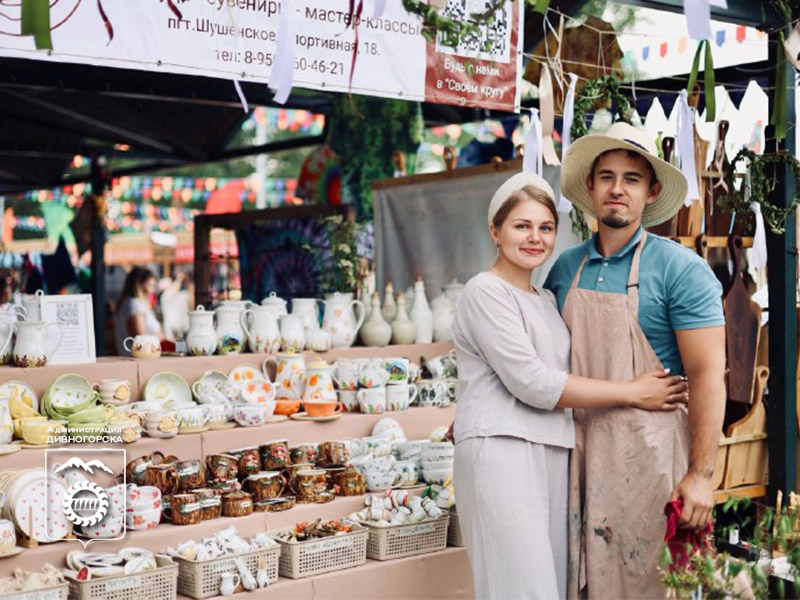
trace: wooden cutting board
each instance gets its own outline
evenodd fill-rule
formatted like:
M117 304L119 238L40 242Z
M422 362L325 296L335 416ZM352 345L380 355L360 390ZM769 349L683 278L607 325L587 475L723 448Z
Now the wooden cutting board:
M733 274L730 285L724 298L727 364L727 394L728 400L749 404L753 402L753 388L761 319L761 307L752 300L746 288L743 277L742 239L737 236L730 236L728 246L733 263Z

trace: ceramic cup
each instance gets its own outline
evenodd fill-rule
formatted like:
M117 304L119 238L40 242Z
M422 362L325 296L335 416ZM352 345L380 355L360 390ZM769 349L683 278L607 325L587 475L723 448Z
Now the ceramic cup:
M359 405L360 411L367 414L383 414L386 410L386 387L378 387L376 388L370 388L362 389L357 392L357 397Z
M389 380L390 376L387 371L384 359L371 359L361 365L359 373L359 382L361 387L366 388L378 388L386 385Z
M206 404L205 407L207 412L209 425L219 425L228 422L232 415L233 410L230 404Z
M416 460L406 460L402 461L397 461L394 466L401 475L400 485L405 485L409 486L417 484L419 477L419 468Z
M320 494L327 491L327 483L326 472L321 469L310 469L306 470L298 470L290 484L290 488L300 502L314 502Z
M212 480L226 480L235 479L239 471L238 464L238 458L229 454L211 454L206 456L206 465L208 478Z
M228 397L210 381L198 380L193 383L191 387L193 393L196 399L202 404L208 404L212 405L217 404L228 404Z
M104 379L92 386L99 394L101 402L107 404L123 404L131 401L131 384L128 380L122 379Z
M259 451L262 469L266 471L279 470L285 468L288 464L290 453L287 439L270 440L259 447Z
M342 407L342 411L351 413L360 411L357 396L357 390L347 390L338 390L337 393L339 401Z
M287 485L287 480L283 474L277 471L264 471L251 475L245 481L245 487L253 496L255 501L264 501L273 499L282 496L286 489Z
M263 426L272 415L274 410L274 404L270 405L254 404L236 404L233 409L233 416L238 425L245 427Z
M8 520L0 520L0 555L7 554L13 551L16 546L16 537L14 524Z
M397 384L388 385L386 389L386 399L387 409L392 411L405 410L416 400L418 393L418 387L416 384L402 383L395 383Z
M360 367L360 362L355 360L345 359L339 359L333 365L332 374L332 378L339 390L357 390L359 385Z
M418 389L418 405L425 407L438 407L443 405L447 396L447 387L443 380L422 380L417 383ZM449 398L447 401L449 405Z
M341 466L346 464L349 457L347 446L344 441L324 441L318 445L318 456L317 463L321 466L331 467L336 466Z
M371 492L376 492L383 491L392 487L402 481L402 474L396 471L380 471L372 469L366 471L366 482L367 490Z
M176 411L172 410L158 410L146 413L145 426L146 431L151 434L170 434L177 432L178 422L178 415Z
M310 463L316 463L318 452L318 444L314 443L302 443L289 448L289 459L291 464Z
M425 361L425 367L432 376L433 378L438 379L455 376L456 371L454 358L450 354L434 357Z
M158 358L161 354L160 340L157 336L149 335L138 335L134 337L127 337L123 342L123 348L135 358L142 359L151 359Z
M409 383L409 375L410 363L408 359L402 358L389 358L384 361L384 365L389 377L387 384Z
M307 399L303 401L305 410L308 416L313 417L325 417L335 415L342 412L342 406L339 402L327 400L315 400Z
M250 447L231 451L231 454L238 458L238 470L240 474L248 476L262 471L261 467L258 447Z

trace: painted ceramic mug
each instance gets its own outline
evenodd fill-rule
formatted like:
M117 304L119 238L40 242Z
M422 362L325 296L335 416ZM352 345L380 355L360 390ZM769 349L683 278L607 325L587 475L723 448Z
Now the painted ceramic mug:
M280 440L271 440L259 447L262 469L268 471L286 468L289 457L288 439L282 439Z
M16 545L15 525L10 520L0 520L0 555L8 554L13 551Z
M314 502L319 494L327 491L327 480L325 471L321 469L298 470L290 485L290 489L296 496L298 501L305 502Z

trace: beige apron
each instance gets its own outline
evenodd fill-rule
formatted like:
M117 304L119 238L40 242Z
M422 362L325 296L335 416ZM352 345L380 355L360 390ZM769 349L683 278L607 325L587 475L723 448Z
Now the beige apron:
M657 569L661 558L666 521L664 508L674 487L687 472L689 444L687 411L683 408L672 412L652 412L629 408L575 410L576 444L570 459L569 563L569 598L665 598ZM640 259L647 235L643 232L632 261L626 294L610 293L579 289L578 284L586 259L582 261L565 300L562 315L572 334L571 372L576 375L615 381L627 381L645 372L662 368L660 361L647 340L638 322L638 288Z

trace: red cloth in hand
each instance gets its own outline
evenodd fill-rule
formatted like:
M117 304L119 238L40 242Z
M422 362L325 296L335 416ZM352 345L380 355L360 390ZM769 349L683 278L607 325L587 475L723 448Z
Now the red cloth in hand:
M713 530L713 524L709 524L700 530L684 529L678 527L679 520L684 504L681 498L666 504L664 511L667 518L666 532L664 540L668 547L672 560L672 568L686 566L689 562L690 557L697 552L704 553L711 550L710 535Z

